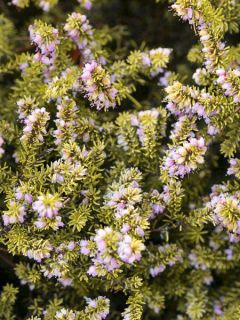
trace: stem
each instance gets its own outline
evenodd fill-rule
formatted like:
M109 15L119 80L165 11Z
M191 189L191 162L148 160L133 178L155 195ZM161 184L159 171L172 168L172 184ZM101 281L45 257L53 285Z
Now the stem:
M129 100L135 105L136 109L143 109L143 107L132 95L128 94L126 95Z

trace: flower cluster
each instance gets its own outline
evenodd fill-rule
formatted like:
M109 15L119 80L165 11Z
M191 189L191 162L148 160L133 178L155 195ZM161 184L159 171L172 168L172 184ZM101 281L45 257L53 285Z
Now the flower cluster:
M212 215L215 222L221 225L226 228L230 232L234 232L232 233L240 234L240 209L239 192L235 192L234 194L229 194L224 186L212 186L212 192L210 196L211 200L205 205L210 211Z
M177 263L182 263L183 261L183 250L172 245L167 244L167 245L158 247L159 262L154 266L149 268L149 272L152 277L156 277L157 276L165 270L167 266L172 267Z
M108 316L110 307L110 302L108 298L101 296L99 296L95 299L85 298L86 302L87 302L87 306L85 309L85 314L87 314L88 315L90 319L104 320Z
M17 201L22 201L25 205L27 204L31 204L33 200L32 194L23 187L25 186L21 186L21 187L16 188L15 197Z
M74 311L69 309L63 308L59 309L56 313L54 319L64 320L85 319L91 319L102 320L106 319L109 313L110 306L110 302L108 298L101 296L99 296L95 299L93 299L86 297L85 298L87 305L83 311Z
M232 158L231 160L230 158L229 164L230 162L230 167L228 168L227 173L229 175L236 175L234 176L239 177L240 169L240 160L236 158Z
M62 243L58 246L53 249L52 256L52 260L50 263L46 259L46 264L42 265L41 270L41 271L45 277L49 279L56 278L62 285L66 287L71 285L73 281L71 277L69 275L69 263L71 262L71 258L70 254L76 249L76 243L73 241L71 241L67 243Z
M10 224L21 223L23 223L25 219L26 213L25 207L17 202L13 200L10 200L8 206L8 210L4 212L3 216L2 217L5 227L6 226Z
M142 203L144 196L141 188L139 182L141 179L140 171L132 169L134 170L125 170L121 173L119 182L114 182L109 188L105 196L105 209L108 210L110 209L112 213L114 222L116 222L119 229L121 233L125 234L132 233L138 237L143 237L145 233L144 230L148 229L148 220L151 214L151 209L149 206L149 212L146 207L143 213Z
M170 56L172 50L168 48L156 48L158 49L153 49L148 52L143 52L142 55L142 63L145 68L149 68L150 70L151 76L154 77L158 75L164 71L163 67L169 62Z
M114 191L110 191L106 196L106 206L109 207L113 208L116 219L119 219L125 216L125 215L129 215L129 212L133 211L135 205L141 202L142 198L142 192L140 187L137 181L134 181L127 186L120 186L119 190Z
M32 111L30 115L27 116L24 120L23 137L22 135L21 140L23 143L34 142L43 142L44 138L44 136L46 133L46 126L47 122L50 118L49 114L46 110L45 108L36 108L36 109Z
M51 181L54 183L62 184L66 187L70 187L71 183L76 183L80 181L85 179L87 174L87 169L83 162L88 158L88 152L85 147L81 150L76 142L69 141L63 144L61 150L61 159L53 162L52 163L50 171L51 171Z
M105 203L104 210L111 210L113 213L113 220L117 228L107 227L97 230L95 237L89 240L82 240L80 243L81 249L81 253L87 255L91 256L94 264L90 266L88 273L93 276L100 276L112 271L121 267L123 263L129 264L133 264L141 259L141 253L145 248L143 243L144 231L148 226L148 220L150 213L144 216L139 205L142 200L142 194L141 189L137 181L140 179L139 172L132 170L126 170L121 174L119 183L113 183L110 189L105 196Z
M192 77L196 84L199 85L205 85L207 84L207 80L208 72L206 68L197 68Z
M207 24L203 22L200 22L198 29L199 34L202 45L203 46L202 51L205 55L205 64L206 68L212 71L216 62L216 55L219 56L223 55L225 47L225 46L224 42L219 41L213 46L211 42L215 40L210 31ZM217 50L217 52L214 51L215 47ZM202 21L200 17L199 21Z
M218 76L217 83L219 83L224 91L225 95L228 96L233 97L233 102L237 104L238 103L240 103L240 69L236 69L227 71L223 69L217 69L216 72Z
M170 86L166 87L167 97L167 102L168 100L167 108L171 113L179 117L180 116L187 115L191 117L195 115L199 118L203 118L207 124L210 116L206 111L204 106L200 101L207 99L211 101L211 96L207 93L203 91L201 92L194 88L187 87L176 81Z
M68 310L68 309L63 308L61 309L60 310L56 312L55 318L61 320L74 320L76 316L76 315L72 310Z
M179 116L178 120L172 125L172 128L170 137L174 143L177 141L182 140L183 136L185 138L189 137L194 137L194 131L197 131L197 127L195 123L195 118L193 117L189 117L186 115L181 115L183 116Z
M209 93L204 90L200 91L193 87L183 86L180 82L176 81L165 89L167 93L167 102L168 100L167 108L172 114L178 117L181 117L185 115L189 118L193 118L194 115L199 119L203 119L207 125L208 129L208 135L214 136L218 133L218 129L213 125L211 120L212 116L216 114L216 110L209 112L205 106L207 106L212 103L213 105L213 97Z
M97 108L97 110L113 108L116 106L116 99L117 91L111 82L110 76L107 73L102 67L102 66L98 64L94 61L90 62L92 63L87 63L84 67L83 72L81 76L81 79L83 83L83 90L86 96L90 102L92 106Z
M141 260L141 251L143 251L145 247L141 241L134 238L128 235L123 235L119 232L114 230L110 227L105 227L107 228L97 230L94 238L90 242L83 239L80 243L81 249L82 254L93 256L92 261L94 264L90 266L88 270L88 274L94 277L97 276L105 276L107 273L120 268L123 262L127 264L132 264L137 261ZM89 248L93 246L97 248L91 251Z
M68 97L64 97L57 106L57 111L58 109L57 115L56 113L57 118L55 121L57 128L53 133L54 137L56 138L55 143L56 145L60 145L65 142L70 141L74 141L76 137L76 128L77 113L78 109L74 100L73 100Z
M48 240L45 241L41 240L37 240L39 241L34 241L34 243L32 244L30 244L30 248L27 250L26 255L29 259L32 259L41 264L42 260L49 258L53 249L53 247Z
M21 223L21 224L25 222L26 215L27 213L27 209L31 207L31 206L33 199L31 192L28 186L21 184L21 185L14 189L14 196L8 203L8 210L4 212L3 216L2 216L4 224L5 225L13 224L17 223Z
M151 199L151 208L152 210L151 217L149 218L153 219L158 215L163 213L169 201L170 194L168 185L167 187L165 184L163 187L163 192L161 193L160 194L158 190L153 190L150 195Z
M37 52L34 57L36 60L47 66L45 76L48 77L48 71L53 69L54 67L55 57L56 59L57 46L60 42L58 32L58 30L40 21L39 22L35 22L34 25L30 25L29 29L31 42L32 41L37 47Z
M30 97L26 97L19 99L17 102L18 110L19 120L24 123L25 120L37 106L37 104L35 100Z
M128 235L124 235L120 242L119 240L118 247L118 251L117 251L119 256L122 261L128 264L133 264L133 263L141 260L141 252L145 249L145 245L140 240L134 239L130 236Z
M49 223L52 228L56 230L57 229L64 226L64 225L59 214L58 210L63 207L61 200L57 194L53 195L49 193L49 194L39 196L37 200L33 202L32 207L34 211L38 213L39 217L35 224L37 228L45 228Z
M184 142L182 146L173 147L166 156L163 160L162 170L167 171L170 177L176 176L180 176L182 178L187 174L188 174L192 171L197 169L198 165L204 163L204 159L203 157L207 149L203 138L190 138L189 140Z
M88 44L92 42L93 40L93 32L88 20L86 16L79 13L73 12L68 18L65 25L64 24L64 29L67 33L68 37L72 39L77 45L79 49L80 49L84 56L85 59L86 57L89 61L89 55L91 55L91 51L87 48Z
M87 172L87 168L86 168L82 165L80 161L73 162L63 160L56 161L52 163L51 182L56 183L62 184L65 180L67 184L67 182L69 178L74 178L74 180L78 181L83 179L86 178Z
M159 115L160 115L158 110L156 109L151 109L153 110L140 111L137 116L133 115L131 117L131 122L133 126L137 127L137 134L140 141L143 146L146 144L147 136L146 138L146 133L149 129L150 125L151 126L157 125Z

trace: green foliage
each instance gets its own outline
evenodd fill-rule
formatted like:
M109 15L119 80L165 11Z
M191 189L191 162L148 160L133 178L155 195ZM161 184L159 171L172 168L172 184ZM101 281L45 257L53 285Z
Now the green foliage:
M240 92L240 47L238 41L240 10L239 1L226 0L127 1L83 0L75 1L39 0L13 0L9 5L0 0L0 32L0 247L0 319L39 320L121 320L187 319L198 320L236 320L240 318L239 290L240 228L240 144L239 114Z

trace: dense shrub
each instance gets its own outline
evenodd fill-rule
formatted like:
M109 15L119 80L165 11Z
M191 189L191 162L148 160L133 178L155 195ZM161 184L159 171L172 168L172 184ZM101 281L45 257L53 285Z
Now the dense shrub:
M239 271L240 249L240 47L238 43L240 8L239 0L178 0L174 1L114 0L67 0L13 0L0 2L0 91L1 95L0 124L0 203L1 211L0 234L0 319L52 320L57 319L93 320L188 319L217 319L240 320L240 288Z

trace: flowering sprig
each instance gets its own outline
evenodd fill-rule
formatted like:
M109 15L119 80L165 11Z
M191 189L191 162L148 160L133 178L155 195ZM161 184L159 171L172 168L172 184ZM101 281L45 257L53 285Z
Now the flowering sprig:
M159 155L159 149L162 140L165 136L166 132L166 111L162 108L152 108L151 110L147 110L141 111L137 113L123 113L119 115L116 121L117 127L117 143L121 149L122 149L128 154L130 162L138 164L139 159L140 158L136 156L141 153L142 157L140 161L142 160L147 167L149 159L153 162L158 164L157 158Z
M63 227L64 225L59 214L58 210L62 208L63 204L62 205L61 199L57 194L53 195L49 193L49 194L39 196L37 200L33 202L32 207L34 211L38 213L39 217L35 224L37 228L44 228L48 225L54 229L56 230L60 227Z
M108 298L101 296L100 296L95 299L85 298L87 305L87 306L84 311L83 316L84 317L89 318L102 320L106 319L109 313L110 306L110 302Z
M174 116L181 117L187 115L187 117L192 118L195 116L199 119L203 119L207 125L209 135L214 136L218 133L219 129L215 126L216 121L213 122L214 117L217 116L220 106L220 102L222 105L222 101L217 101L214 96L204 90L200 90L195 87L184 86L180 82L176 81L174 83L166 88L167 95L166 100L168 101L167 108ZM215 106L212 108L208 107L210 106Z
M205 92L200 92L197 88L185 86L180 83L176 81L170 86L165 89L167 93L167 99L168 103L167 107L170 112L177 116L181 116L185 114L190 115L196 115L200 118L207 118L208 115L204 107L200 102L202 98L206 99L206 98L210 100L211 96Z
M129 170L122 172L119 183L113 183L112 187L106 195L105 205L104 210L113 210L113 216L112 218L115 223L117 228L107 227L96 230L96 235L88 241L83 239L80 243L81 249L81 254L88 255L92 258L93 265L90 266L87 273L92 276L105 276L106 274L115 270L119 270L124 264L133 264L141 259L142 255L141 254L145 247L143 243L144 230L148 227L147 217L141 212L138 206L142 199L141 190L136 180L140 180L139 173L135 170ZM113 188L117 191L112 190Z
M149 272L152 277L155 277L164 272L166 268L175 266L175 264L184 262L183 261L183 256L184 254L182 249L178 247L173 244L167 244L163 246L160 246L157 248L157 252L155 252L155 258L153 258L151 264L154 264L150 267Z
M236 158L233 158L229 160L230 167L228 168L227 173L229 175L234 175L238 178L240 178L240 160Z
M134 239L130 236L128 235L124 235L123 239L119 242L118 247L118 254L121 260L126 263L129 264L133 264L133 263L141 260L141 252L145 249L145 245L140 240Z
M123 217L135 208L133 207L142 201L142 192L140 187L136 180L132 182L127 186L121 186L118 190L114 191L110 191L106 196L106 206L109 207L114 208L115 218L119 219Z
M94 277L97 276L106 276L106 274L118 269L125 263L130 265L141 260L141 253L145 248L142 241L135 239L128 235L122 235L120 232L116 231L109 227L104 228L106 229L100 229L96 231L96 235L93 240L95 242L89 242L84 240L80 242L81 249L81 253L83 254L92 256L93 265L90 266L88 270L88 274ZM90 250L89 247L96 247L96 249Z
M19 204L15 201L11 200L8 205L8 210L4 212L2 218L5 226L10 225L8 224L22 223L24 222L26 214L26 210L25 207Z
M137 127L137 131L136 132L138 136L140 142L142 146L143 146L148 150L149 150L150 155L154 151L148 149L152 147L151 144L152 141L156 140L157 132L154 132L157 126L160 115L160 112L157 110L151 109L153 110L140 111L137 116L133 115L131 117L131 124L136 127ZM159 133L163 136L164 136L165 132L163 127L163 131Z
M240 89L240 70L238 69L237 69L226 71L223 69L218 69L216 72L218 76L217 81L221 86L224 91L225 95L228 96L233 97L233 102L237 104L240 103L240 93L239 95Z
M219 224L226 228L230 232L234 232L232 233L240 234L240 210L239 193L237 192L233 194L224 191L224 186L222 192L219 192L217 186L212 188L212 192L210 196L211 200L206 204L207 208L211 211L214 221Z
M64 320L74 320L76 316L75 312L71 311L73 310L69 310L67 309L64 308L60 309L60 310L56 312L55 319Z
M165 70L163 69L169 61L172 50L168 48L163 48L159 48L153 49L148 52L143 52L142 55L142 63L143 67L149 69L151 76L154 77L163 72Z
M108 298L101 296L99 296L95 299L93 299L86 297L85 298L87 305L84 310L80 311L74 311L70 309L63 308L59 308L58 311L56 311L54 319L59 320L68 320L81 319L86 320L91 319L102 320L106 319L109 313L110 306L110 302Z
M53 133L55 137L55 143L56 145L60 145L64 143L72 140L73 141L75 140L77 135L76 131L77 119L77 113L78 109L74 100L73 100L68 97L64 97L62 101L61 100L57 106L58 113L56 114L57 118L55 121L57 128Z
M74 181L80 181L86 178L87 173L87 169L80 161L73 163L72 163L68 161L63 161L59 160L52 163L51 172L51 181L54 183L62 184L64 188L68 183L69 187L70 182L73 178Z
M195 25L202 45L202 52L205 57L205 66L207 70L213 71L215 67L220 66L224 63L226 52L225 44L221 40L223 36L225 27L224 18L221 11L214 9L210 2L211 1L198 2L200 1L184 1L178 0L171 6L176 12L184 21L188 21L191 25Z
M44 65L46 66L44 75L47 81L49 77L49 71L53 70L57 51L57 46L60 42L58 33L57 29L40 21L38 21L29 26L30 40L31 38L32 43L36 45L36 49L37 51L34 57L36 61L40 61Z
M26 252L25 256L26 256L30 259L32 259L41 264L42 260L49 258L53 249L53 247L48 240L36 240L38 241L34 241L34 243L30 243L29 246L30 247Z
M73 241L68 242L66 241L56 246L52 247L51 254L51 258L50 256L46 256L40 266L39 271L48 279L56 278L62 286L66 287L67 286L72 286L73 280L70 274L70 269L71 263L76 257L76 243Z
M116 104L116 99L117 91L111 81L110 77L104 69L94 61L90 62L92 63L87 63L84 67L83 72L81 76L81 79L83 83L83 90L86 96L90 102L92 106L97 108L97 110L105 109L106 110L110 108L115 108Z
M170 137L175 145L176 144L179 143L178 142L186 140L186 139L194 136L195 131L197 131L196 118L195 116L189 117L191 116L183 115L181 117L180 115L178 119L172 126L172 128Z
M50 118L49 114L46 110L45 108L37 108L31 112L31 114L24 119L24 124L23 133L24 133L21 138L20 138L22 142L26 144L30 142L35 142L33 143L39 142L43 142L44 138L44 136L47 132L46 129L46 125L48 121Z
M129 305L124 311L122 314L123 318L123 320L128 320L132 319L136 320L141 319L143 311L143 295L139 292L137 291L136 293L132 295L128 298L127 303Z
M89 55L92 55L91 50L90 48L89 50L89 46L93 41L93 31L86 16L79 13L73 12L68 18L64 26L64 30L67 34L70 39L76 43L78 47L81 51L84 57L84 59L88 59L89 61Z
M29 191L24 185L22 185L16 188L15 197L17 201L22 202L26 205L28 204L28 205L32 204L33 198L32 194L30 193L30 189Z
M80 91L80 85L79 80L78 80L81 74L79 68L75 67L70 67L66 69L61 72L60 76L55 76L48 84L48 86L45 92L46 98L50 100L52 99L56 100L63 99L67 96L69 92L73 92L74 94Z
M203 138L195 139L197 138L190 138L189 140L184 142L182 146L174 147L170 150L166 157L163 159L162 170L168 172L169 177L178 176L182 178L187 174L188 174L192 171L197 169L198 165L204 163L204 159L203 157L207 149Z
M148 219L150 216L151 209L147 203L143 211L144 201L144 195L140 186L141 176L137 169L133 169L131 170L126 170L121 173L119 181L114 181L107 191L105 197L105 204L104 209L111 212L112 219L120 231L124 234L132 233L137 237L144 237L145 233L149 226Z
M19 99L17 102L19 118L20 121L24 123L25 119L30 115L33 110L37 108L38 105L35 100L30 97L26 97Z
M209 84L211 80L209 78L209 74L206 68L197 68L192 77L196 84L199 85L205 86Z
M164 212L169 201L170 195L169 191L170 191L167 185L165 185L163 186L163 190L160 194L158 190L154 189L150 194L150 203L152 211L150 218L153 219Z

